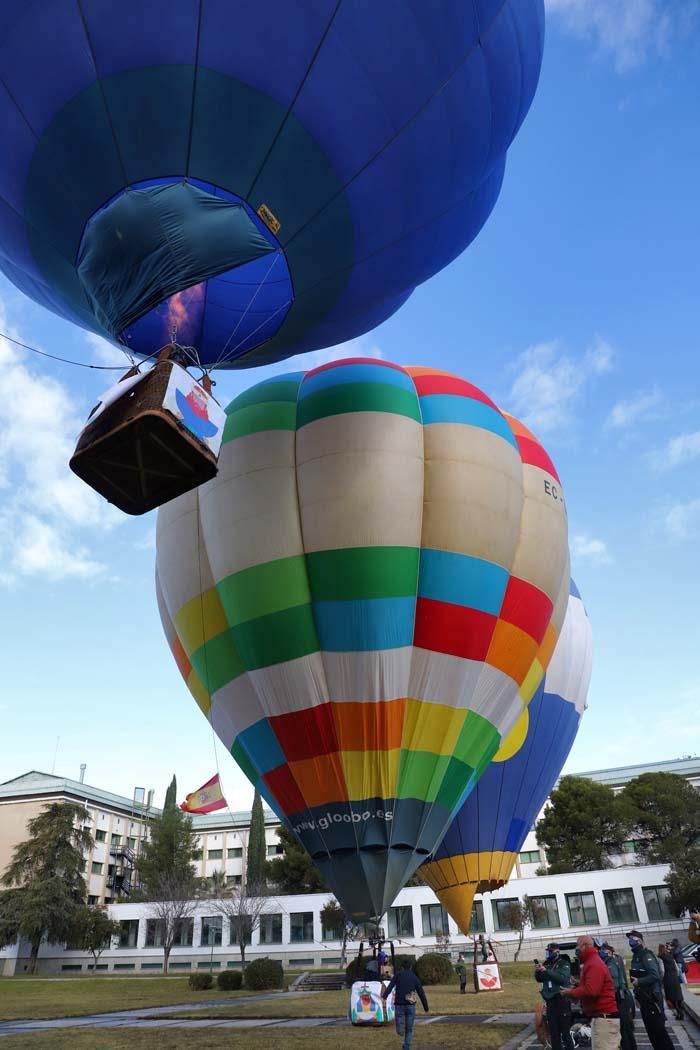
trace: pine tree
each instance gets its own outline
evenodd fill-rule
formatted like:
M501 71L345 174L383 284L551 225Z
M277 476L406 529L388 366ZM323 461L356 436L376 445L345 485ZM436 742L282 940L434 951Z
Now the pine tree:
M166 792L163 810L164 813L169 810L177 808L177 791L176 776L174 775Z
M175 892L178 897L194 896L195 874L192 862L198 849L191 819L176 804L176 781L174 776L167 791L164 807L160 818L151 822L149 840L144 843L138 865L138 873L142 894L149 900L160 899L164 894Z
M42 939L56 943L68 940L75 920L86 901L86 885L83 877L84 853L93 846L93 838L85 824L89 818L82 806L57 802L48 805L35 817L28 822L29 838L15 847L13 857L2 878L2 882L10 888L0 892L0 945L14 942L19 937L26 937L31 945L29 973L35 973L38 954Z
M264 816L261 796L256 789L254 796L252 811L247 853L246 885L258 889L266 884L267 872L266 846Z
M328 890L320 873L307 850L286 827L282 826L277 829L277 835L284 849L283 855L275 858L268 864L269 879L280 893L289 894L315 893Z

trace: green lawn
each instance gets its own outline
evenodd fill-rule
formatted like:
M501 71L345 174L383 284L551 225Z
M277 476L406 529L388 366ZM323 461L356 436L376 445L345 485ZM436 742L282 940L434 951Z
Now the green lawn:
M215 987L207 991L194 991L189 988L187 977L159 978L84 977L59 980L23 977L0 978L0 1020L58 1018L142 1007L201 1002L219 999L223 1005L244 992L222 992Z
M284 999L243 1003L232 1003L219 1007L168 1015L172 1017L200 1018L204 1017L257 1018L341 1017L346 1015L348 1006L348 991L314 993L305 997L289 993ZM432 1014L490 1014L533 1011L539 998L534 979L530 985L522 981L510 981L501 992L481 993L477 994L470 990L464 995L459 994L458 986L430 986L425 989Z
M186 976L163 978L121 977L78 977L66 979L0 978L0 1020L57 1018L157 1006L204 1003L216 1000L222 1005L170 1016L221 1016L237 1018L314 1017L342 1017L347 1013L348 991L329 992L303 996L292 993L252 1003L237 1002L241 997L256 994L245 990L223 993L216 988L206 991L192 991ZM537 987L532 977L532 967L529 963L503 966L504 991L476 994L470 988L466 995L459 995L457 979L453 985L426 987L432 1014L488 1014L531 1011L538 1001ZM0 1050L7 1044L3 1039Z
M203 1031L148 1030L88 1031L72 1029L54 1033L35 1033L27 1036L3 1038L1 1042L3 1050L83 1050L153 1050L154 1045L160 1050L220 1050L223 1044L233 1050L285 1050L303 1047L307 1050L311 1041L315 1050L360 1050L370 1044L372 1050L396 1050L400 1045L393 1028L369 1031L349 1027L345 1028L321 1029L247 1030L239 1032L229 1030ZM520 1029L512 1026L497 1026L432 1025L416 1029L414 1040L415 1049L456 1050L497 1050Z

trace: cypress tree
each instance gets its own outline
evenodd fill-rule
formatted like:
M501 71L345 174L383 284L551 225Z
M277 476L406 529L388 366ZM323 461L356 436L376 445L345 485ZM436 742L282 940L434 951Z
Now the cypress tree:
M265 885L267 869L265 831L263 808L260 793L256 790L254 796L251 817L251 823L248 842L246 880L246 885L250 893Z
M174 774L166 793L163 809L163 815L169 810L177 808L177 790L176 777Z

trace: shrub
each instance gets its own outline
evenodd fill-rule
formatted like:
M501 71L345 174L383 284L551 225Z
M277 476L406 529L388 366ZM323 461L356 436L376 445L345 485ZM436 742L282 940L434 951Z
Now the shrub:
M263 990L283 987L284 977L282 963L278 960L274 960L267 958L261 958L253 961L246 966L244 978L246 988L253 990Z
M411 969L415 971L416 957L415 955L401 954L396 954L395 959L395 966L397 974L401 970L405 959L409 962Z
M417 959L414 969L415 973L424 985L445 984L450 982L454 973L452 963L445 955L437 953L426 953Z
M239 990L242 986L243 976L240 971L232 969L228 969L218 974L217 979L217 984L220 989L225 991L232 990Z
M371 957L371 953L369 956L357 957L350 962L346 968L346 984L349 988L357 980L365 979L367 963Z
M211 974L207 973L194 973L189 976L189 987L195 990L206 990L213 987L213 978Z

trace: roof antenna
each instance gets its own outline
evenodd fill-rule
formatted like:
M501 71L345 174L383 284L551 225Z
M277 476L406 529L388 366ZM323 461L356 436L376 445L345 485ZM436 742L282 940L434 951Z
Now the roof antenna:
M58 749L59 748L60 736L57 736L56 741L53 759L52 771L52 775L56 774L55 773L56 764Z
M86 763L81 763L80 768L80 777L79 779L80 783L84 783L85 774L86 770Z

